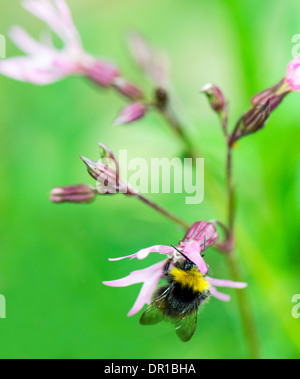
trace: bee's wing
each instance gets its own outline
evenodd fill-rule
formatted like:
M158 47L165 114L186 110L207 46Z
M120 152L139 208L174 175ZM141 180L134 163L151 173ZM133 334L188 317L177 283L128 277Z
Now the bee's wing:
M141 317L139 322L143 325L152 325L162 321L165 317L164 312L164 310L166 306L166 300L171 288L170 286L168 287L164 287L160 289L161 294L152 302L144 312Z
M184 342L186 342L190 340L194 333L196 329L197 319L197 311L195 310L194 312L189 315L185 316L181 318L175 322L175 326L176 332L179 338Z
M153 325L163 320L164 316L161 310L155 306L155 303L150 304L146 310L145 310L140 319L140 323L143 325Z

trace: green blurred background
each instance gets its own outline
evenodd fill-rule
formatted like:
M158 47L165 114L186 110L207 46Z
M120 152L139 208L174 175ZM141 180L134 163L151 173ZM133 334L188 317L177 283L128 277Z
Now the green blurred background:
M81 183L92 183L80 159L79 153L95 160L98 156L97 142L103 142L115 150L127 149L130 157L172 157L181 153L183 147L158 115L151 113L141 121L126 127L111 127L112 122L126 101L112 91L98 89L82 78L69 78L50 86L40 87L14 81L1 76L0 144L1 148L0 173L1 186L0 199L1 218L0 293L5 295L7 303L7 319L0 319L0 358L244 358L248 356L237 308L235 291L228 289L233 301L224 304L214 298L199 314L197 331L190 343L182 344L169 323L146 328L139 325L139 315L126 317L138 294L140 285L123 288L110 288L100 284L104 280L117 279L136 269L145 267L160 260L154 254L145 261L108 262L108 258L126 255L153 244L176 244L182 237L182 232L178 227L137 201L123 196L100 197L91 205L51 204L48 196L52 187ZM151 86L137 68L128 51L124 36L132 27L147 35L152 44L167 51L172 65L172 82L184 109L187 131L203 152L206 172L215 177L222 191L206 185L205 200L201 205L184 205L184 195L148 195L152 199L191 223L200 219L225 219L224 141L217 120L199 90L207 81L220 85L229 100L231 125L248 108L251 95L276 83L285 75L286 64L292 57L292 35L300 33L300 3L292 0L215 0L211 1L191 0L97 0L76 1L69 1L75 21L87 50L100 56L109 57L118 64L126 78L141 85L150 94ZM300 358L300 319L292 319L292 295L300 293L299 272L299 252L300 176L299 139L300 95L296 93L289 96L273 114L264 131L241 141L235 152L235 176L238 195L237 233L238 259L244 278L249 284L247 292L256 321L262 358ZM10 26L20 24L36 37L44 28L44 24L22 9L18 1L1 1L0 33L6 35ZM211 248L207 254L207 260L216 278L230 278L226 260ZM15 46L7 40L7 57L20 54Z

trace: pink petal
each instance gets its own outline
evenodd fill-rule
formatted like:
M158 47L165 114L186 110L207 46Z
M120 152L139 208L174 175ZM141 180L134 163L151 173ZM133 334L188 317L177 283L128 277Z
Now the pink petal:
M55 0L56 8L51 1L47 0L24 0L23 3L23 7L38 18L44 21L49 26L51 30L55 33L66 43L71 42L75 42L77 46L81 46L81 41L77 29L73 23L70 11L66 3L62 0Z
M200 253L200 247L197 241L189 245L184 243L182 243L177 247L182 250L185 255L194 263L196 264L199 270L202 274L206 274L208 270L208 268L205 262L201 256Z
M230 301L231 297L229 295L222 293L218 291L212 286L211 285L210 290L211 295L220 300L226 302Z
M111 258L108 260L112 261L116 261L121 260L127 258L132 258L130 259L137 258L141 260L141 259L145 259L149 254L153 252L153 253L157 252L161 254L169 254L173 252L175 250L172 247L163 245L155 245L150 247L142 249L136 253L127 256L116 258Z
M56 6L62 18L62 21L67 25L70 27L74 27L74 25L72 15L70 10L67 4L64 0L55 0Z
M50 84L76 71L76 67L68 59L68 57L63 54L59 54L55 55L51 54L39 54L39 55L27 57L17 57L8 59L4 61L0 61L0 73L7 76L20 81L29 82L40 85Z
M112 281L106 281L102 284L113 287L121 287L143 282L144 283L142 287L135 303L131 310L129 311L128 316L131 316L136 313L146 304L150 304L152 295L160 279L163 275L163 268L166 262L165 260L149 267L141 270L134 271L124 278Z
M136 301L131 309L128 314L128 316L131 316L135 314L141 310L145 303L146 304L150 304L152 299L152 295L155 290L157 286L159 281L163 275L163 268L165 264L166 261L164 261L159 264L157 264L156 272L153 272L152 276L146 281L145 281L137 298Z
M16 26L11 28L10 33L10 37L15 44L24 52L31 55L35 54L39 54L43 52L49 48L47 47L41 43L40 43L33 38L22 28L18 26Z
M207 276L206 278L211 285L219 287L226 287L231 288L242 289L247 287L247 283L230 281L231 280L223 280L211 278Z
M123 278L111 281L106 281L102 283L104 284L113 287L123 287L138 283L144 282L159 270L162 272L161 269L164 265L165 261L162 261L144 269L138 270L132 272L127 276Z
M61 16L62 30L63 30L65 35L69 40L69 42L73 42L75 46L76 45L81 47L82 46L81 41L81 39L78 31L73 21L72 15L70 10L67 4L64 0L55 0L56 6Z
M42 20L56 33L60 30L60 21L58 16L57 18L57 13L52 3L48 0L24 0L22 6L28 11L38 18Z

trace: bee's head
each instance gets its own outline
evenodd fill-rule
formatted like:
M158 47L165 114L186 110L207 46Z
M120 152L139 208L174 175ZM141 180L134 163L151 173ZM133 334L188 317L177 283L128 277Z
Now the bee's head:
M184 270L189 270L194 267L196 266L193 262L188 259L185 259L183 262L183 266Z
M184 269L185 270L190 270L191 268L196 266L187 256L176 247L172 245L171 245L175 250L181 254L184 259L178 265Z

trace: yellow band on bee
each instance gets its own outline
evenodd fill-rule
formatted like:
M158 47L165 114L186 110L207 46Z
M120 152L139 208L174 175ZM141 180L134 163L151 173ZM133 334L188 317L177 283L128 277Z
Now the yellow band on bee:
M174 266L170 272L170 273L173 277L175 282L180 283L183 287L187 287L191 288L194 292L203 292L209 290L209 285L206 279L205 278L199 271L196 267L194 267L189 270L182 270Z

